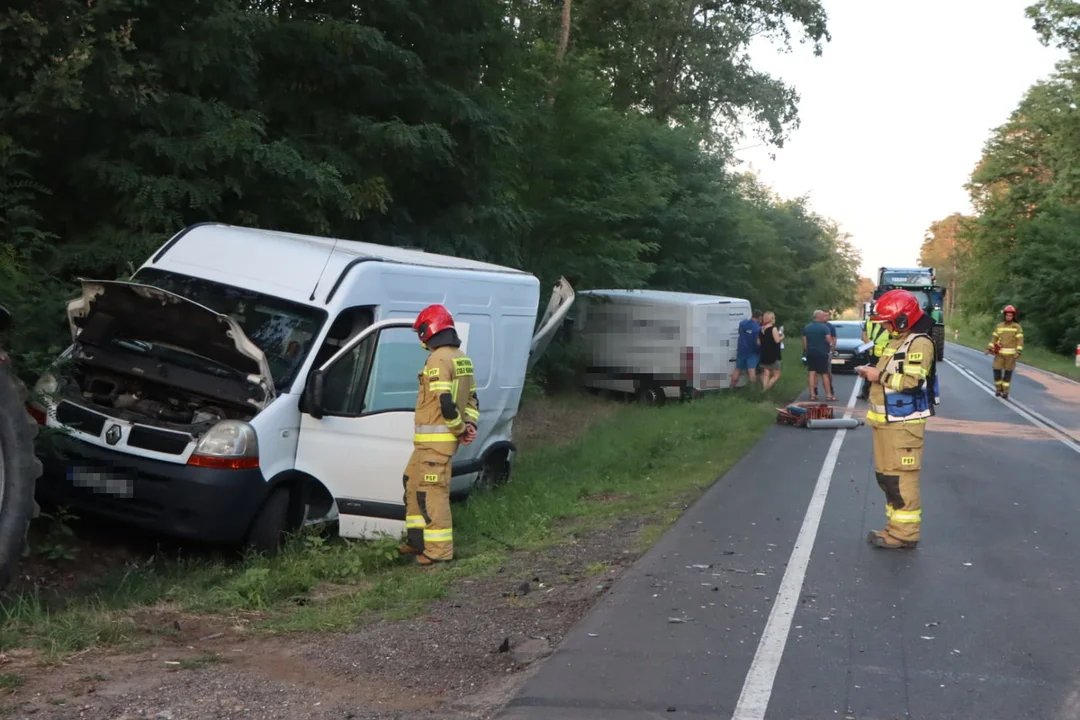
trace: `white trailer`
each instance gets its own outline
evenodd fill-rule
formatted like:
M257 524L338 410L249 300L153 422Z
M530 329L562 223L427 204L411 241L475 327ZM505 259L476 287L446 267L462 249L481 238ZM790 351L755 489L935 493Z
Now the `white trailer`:
M708 391L727 389L735 364L739 323L751 315L750 301L741 298L652 290L631 290L609 289L578 292L573 331L584 344L588 358L584 381L585 387L635 395L644 402L661 403L669 398L696 397Z

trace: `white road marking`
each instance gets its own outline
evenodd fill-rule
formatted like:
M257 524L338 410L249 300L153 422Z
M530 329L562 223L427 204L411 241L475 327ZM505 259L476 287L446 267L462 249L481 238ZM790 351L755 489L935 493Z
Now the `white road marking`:
M1027 370L1032 370L1036 372L1049 375L1057 379L1071 384L1080 385L1078 381L1069 377L1056 372L1042 369L1023 363L1017 361L1017 367ZM978 355L982 355L982 351L965 346L950 342L946 342L946 348L952 346Z
M801 528L792 551L776 597L737 703L732 720L763 720L773 689L775 679L789 635L794 612L797 606L837 460L847 429L839 429L836 433L825 458ZM844 418L851 417L861 384L860 377L855 384L846 407Z
M1034 425L1039 427L1074 451L1080 454L1080 445L1067 429L1018 401L1009 399L999 401L1004 405ZM944 362L955 369L989 395L994 396L995 390L989 382L984 381L967 368L947 358Z

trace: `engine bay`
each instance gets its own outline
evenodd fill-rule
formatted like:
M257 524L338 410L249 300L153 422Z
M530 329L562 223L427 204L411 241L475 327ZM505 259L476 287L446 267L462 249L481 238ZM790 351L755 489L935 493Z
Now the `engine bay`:
M175 388L156 381L98 368L77 365L61 382L57 390L59 397L76 403L84 407L122 419L187 432L197 437L219 422L226 419L249 420L254 414L249 407L237 407L222 400Z

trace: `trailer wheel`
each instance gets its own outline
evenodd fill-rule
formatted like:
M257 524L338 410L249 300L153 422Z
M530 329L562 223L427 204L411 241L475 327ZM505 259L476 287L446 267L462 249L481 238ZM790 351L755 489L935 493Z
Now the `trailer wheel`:
M27 395L26 386L14 375L0 350L0 590L6 587L13 577L24 547L28 526L33 515L35 482L42 473L42 464L35 454L34 439L38 431L38 425L24 408Z
M666 395L663 388L654 384L648 384L640 386L636 394L636 398L641 402L645 404L658 406L664 404L666 400Z

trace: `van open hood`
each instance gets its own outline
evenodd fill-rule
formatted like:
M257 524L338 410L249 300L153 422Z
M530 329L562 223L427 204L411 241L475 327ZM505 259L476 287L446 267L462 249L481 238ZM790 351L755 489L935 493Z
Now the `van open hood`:
M82 295L68 303L67 310L73 342L106 348L115 339L137 340L173 346L210 359L247 376L249 382L263 387L268 401L274 394L274 384L270 368L264 353L247 336L232 318L183 297L149 285L118 281L81 280Z

